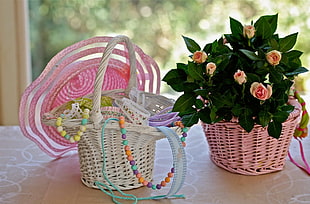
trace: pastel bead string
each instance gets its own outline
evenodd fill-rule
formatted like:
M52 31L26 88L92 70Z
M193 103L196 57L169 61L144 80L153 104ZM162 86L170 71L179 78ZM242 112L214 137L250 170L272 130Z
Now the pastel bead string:
M64 115L62 114L56 119L55 124L57 128L57 132L63 137L71 142L71 143L78 142L83 134L86 130L86 126L88 122L90 109L84 109L83 114L82 112L82 116L81 125L80 123L79 129L75 135L71 136L67 133L67 131L63 128L62 123L63 123Z
M139 183L143 184L143 186L145 186L154 190L159 190L163 187L164 187L170 182L172 177L174 176L175 170L172 166L171 171L167 173L167 177L160 182L160 183L156 185L149 181L145 180L145 179L138 170L138 168L135 161L133 156L132 155L131 147L128 144L127 135L126 137L125 121L125 117L121 116L119 118L119 124L120 128L121 136L123 140L122 143L124 146L124 150L134 175L135 175L138 180ZM184 127L184 126L181 121L177 121L172 124L181 128L182 128L182 135L181 139L182 145L184 148L186 145L185 141L187 136L188 128Z
M114 188L114 190L115 190L121 194L121 196L119 196L115 195L113 190L107 185L98 181L95 181L95 185L103 192L108 195L111 196L114 203L120 204L122 204L115 199L119 199L135 201L132 203L135 204L139 201L142 200L152 200L156 199L173 198L185 198L184 195L179 195L171 194L154 196L149 197L145 197L139 198L134 195L130 194L127 194L123 192L116 186L110 181L106 173L106 155L104 147L105 140L104 139L105 132L105 128L109 122L113 120L115 121L119 121L119 119L114 118L110 118L106 120L105 121L102 127L101 136L101 145L103 157L102 169L102 173L104 178L108 184Z

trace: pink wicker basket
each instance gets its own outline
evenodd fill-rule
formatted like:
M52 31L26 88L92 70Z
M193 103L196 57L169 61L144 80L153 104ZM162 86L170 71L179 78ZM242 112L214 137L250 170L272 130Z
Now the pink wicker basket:
M246 175L257 175L269 173L282 170L285 164L286 158L291 140L296 126L299 120L301 111L301 106L295 99L289 102L296 107L295 109L290 115L286 122L282 123L283 127L281 135L279 139L275 139L268 135L267 129L259 125L255 125L254 129L248 134L241 126L237 124L237 121L223 122L216 123L211 125L203 123L203 128L208 142L212 161L218 166L231 172Z

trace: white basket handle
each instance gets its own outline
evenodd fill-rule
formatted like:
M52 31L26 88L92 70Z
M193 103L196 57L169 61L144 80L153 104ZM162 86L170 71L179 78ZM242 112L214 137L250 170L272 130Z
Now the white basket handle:
M106 70L107 70L108 63L111 56L112 52L116 45L124 41L126 45L129 53L130 69L130 76L127 88L122 91L128 96L131 89L132 88L137 86L136 60L135 52L133 44L127 36L120 35L111 39L107 45L105 49L97 72L95 81L94 86L94 91L93 102L92 115L91 119L94 123L94 125L98 127L99 123L102 121L103 117L100 110L102 87Z

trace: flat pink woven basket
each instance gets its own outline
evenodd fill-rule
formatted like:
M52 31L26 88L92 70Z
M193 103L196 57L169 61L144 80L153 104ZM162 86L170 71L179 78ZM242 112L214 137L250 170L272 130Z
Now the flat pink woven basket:
M281 135L279 139L275 139L268 135L267 129L257 124L249 134L236 122L221 122L210 125L203 123L203 127L209 146L212 161L218 166L231 172L246 175L257 175L269 173L281 170L283 169L288 153L289 146L297 124L299 122L301 110L301 106L295 99L289 102L296 107L295 109L290 115L286 122L282 123L283 127Z
M24 135L36 143L44 152L53 157L59 157L69 151L73 150L77 150L77 143L72 143L60 136L55 127L45 125L42 120L43 114L49 112L53 109L76 98L92 94L96 75L102 55L108 43L113 37L96 37L81 41L66 48L53 57L47 65L39 77L29 85L22 95L19 112L20 128ZM121 43L114 49L105 74L105 79L102 86L102 90L106 90L121 89L127 87L128 82L130 75L128 50L123 48L125 45ZM141 50L138 46L134 45L136 55L137 77L137 88L140 90L158 94L160 90L160 74L159 69L155 61Z

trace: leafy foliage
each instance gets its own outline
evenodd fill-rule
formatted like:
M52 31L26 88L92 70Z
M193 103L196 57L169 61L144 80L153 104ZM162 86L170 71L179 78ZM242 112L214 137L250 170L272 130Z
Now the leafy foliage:
M252 130L255 124L259 124L263 126L268 126L268 131L269 135L275 138L279 138L282 128L282 123L288 118L289 114L295 108L287 104L288 98L295 76L308 71L306 68L302 67L300 58L302 52L292 49L296 43L297 33L292 34L282 38L275 34L277 28L278 14L274 15L268 15L260 17L253 25L245 26L235 19L230 18L230 22L231 34L227 34L211 43L205 45L203 49L191 38L183 36L186 46L191 54L192 59L186 64L178 64L177 68L169 71L163 79L169 85L176 91L184 93L176 101L173 110L179 113L183 118L184 125L190 126L198 122L199 119L206 123L210 124L225 120L230 120L234 117L239 118L239 123L248 133ZM196 60L196 58L201 56L204 51L207 56L206 61ZM208 67L213 62L216 66L215 71L211 73ZM197 104L197 100L202 101Z

